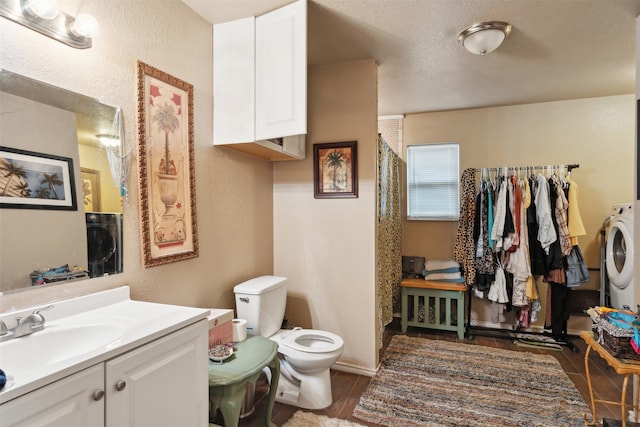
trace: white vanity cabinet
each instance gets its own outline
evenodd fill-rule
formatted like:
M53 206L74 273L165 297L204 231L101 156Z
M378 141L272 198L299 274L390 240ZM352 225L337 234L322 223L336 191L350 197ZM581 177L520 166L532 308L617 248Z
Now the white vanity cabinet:
M307 0L299 0L288 5L255 18L247 18L221 24L214 25L214 145L223 145L271 160L305 159L305 149L307 90Z
M59 427L105 427L104 398L104 364L99 364L72 375L8 402L0 406L0 427L24 427L28 426Z
M208 426L208 322L203 320L191 326L113 359L105 362L106 420L106 427L139 427Z
M56 427L143 427L208 426L208 360L207 356L208 336L208 326L206 320L201 320L196 323L134 349L76 373L10 401L0 406L0 427L25 427L29 426Z

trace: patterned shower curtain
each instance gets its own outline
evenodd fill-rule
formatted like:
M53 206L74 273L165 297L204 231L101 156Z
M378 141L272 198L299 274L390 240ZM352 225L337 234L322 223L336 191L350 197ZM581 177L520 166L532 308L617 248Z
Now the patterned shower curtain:
M400 159L379 134L378 141L378 150L377 233L377 273L379 326L378 347L382 347L384 327L392 321L394 312L401 312L401 303L400 284L402 277L401 232L401 178Z

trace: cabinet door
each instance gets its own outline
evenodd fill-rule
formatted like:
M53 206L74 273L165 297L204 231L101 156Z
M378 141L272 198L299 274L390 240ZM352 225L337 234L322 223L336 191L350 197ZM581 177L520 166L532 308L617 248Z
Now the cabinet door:
M228 144L254 141L255 106L254 81L255 68L254 64L255 44L255 19L251 17L226 23L214 25L213 32L214 52L213 77L214 97L213 101L214 113L214 144Z
M302 134L306 134L307 54L307 7L306 0L298 1L256 18L256 124L255 135L258 140Z
M88 427L104 427L104 364L99 364L8 402L0 406L0 427Z
M208 426L208 329L206 319L107 362L105 384L107 396L106 423L107 427L147 427Z

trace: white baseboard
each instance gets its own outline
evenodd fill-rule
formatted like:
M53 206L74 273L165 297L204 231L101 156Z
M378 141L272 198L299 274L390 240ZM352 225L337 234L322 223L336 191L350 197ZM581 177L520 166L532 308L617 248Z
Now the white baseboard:
M364 368L362 367L349 364L338 361L332 367L332 369L339 371L365 376L372 377L377 373L377 369Z

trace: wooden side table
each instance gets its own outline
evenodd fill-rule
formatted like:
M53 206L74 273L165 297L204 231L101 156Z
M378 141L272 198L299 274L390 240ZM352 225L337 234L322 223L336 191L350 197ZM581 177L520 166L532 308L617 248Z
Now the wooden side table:
M226 427L238 427L241 408L246 392L246 384L255 383L264 368L269 367L271 374L271 380L265 418L265 427L278 427L270 420L275 400L280 372L280 363L278 357L278 346L275 342L260 336L253 336L235 345L236 350L233 355L222 363L209 362L209 380L210 418L214 417L217 409L221 410Z
M640 375L640 363L617 358L612 355L601 345L595 339L592 332L588 331L581 331L580 336L587 343L587 348L584 358L585 368L591 402L591 420L588 420L590 414L585 414L584 419L584 424L592 426L597 424L596 402L615 405L621 407L621 421L623 427L627 426L628 409L632 409L636 411L636 415L639 408L639 396L636 397L632 406L626 405L627 389L628 382L630 375ZM592 385L589 367L589 356L591 349L595 350L607 363L610 366L620 375L624 375L620 402L618 402L595 399Z
M456 331L460 339L464 339L465 331L464 306L464 297L468 287L463 283L431 281L422 279L405 279L401 281L402 303L402 311L401 326L402 332L406 333L408 326L436 329L441 330ZM421 299L425 311L423 320L419 321L419 309ZM409 320L409 297L413 298L413 316ZM430 319L429 308L433 308L434 319ZM456 312L452 311L452 301L456 301ZM445 304L440 304L443 299Z

